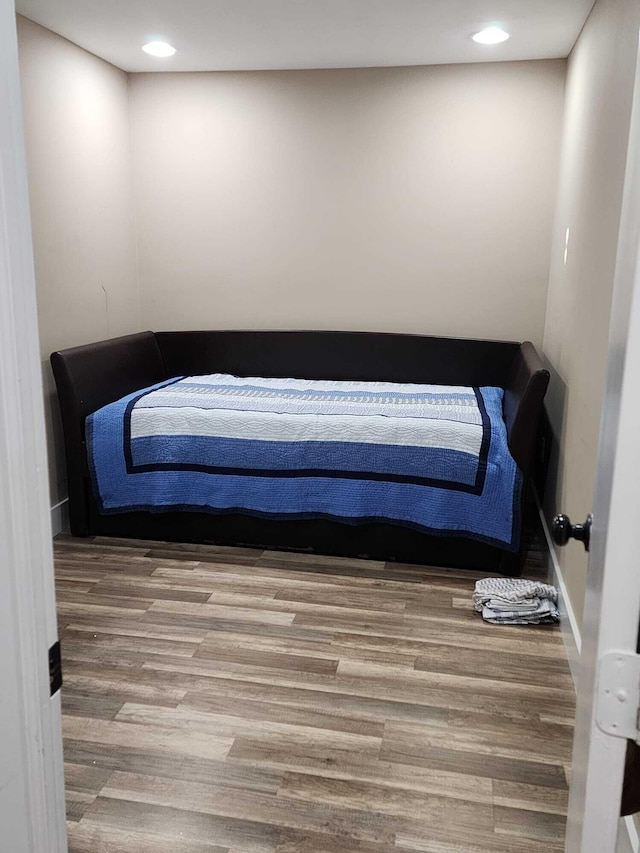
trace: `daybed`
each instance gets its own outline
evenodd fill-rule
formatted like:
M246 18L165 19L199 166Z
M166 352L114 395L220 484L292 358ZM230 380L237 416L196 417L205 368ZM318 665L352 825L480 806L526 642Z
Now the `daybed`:
M383 333L305 331L277 332L249 331L155 332L150 331L52 353L51 361L58 389L64 432L68 477L70 528L75 536L96 535L237 545L365 557L377 559L517 573L520 567L517 547L520 521L521 493L526 490L534 449L536 431L549 376L531 343L498 342ZM496 387L504 390L502 409L509 451L521 474L523 486L514 505L514 549L458 535L433 535L413 526L361 518L356 525L328 517L274 517L232 510L219 514L208 511L140 511L102 512L91 482L85 427L89 416L121 398L179 377L192 377L207 374L228 374L232 376L423 384L447 386Z

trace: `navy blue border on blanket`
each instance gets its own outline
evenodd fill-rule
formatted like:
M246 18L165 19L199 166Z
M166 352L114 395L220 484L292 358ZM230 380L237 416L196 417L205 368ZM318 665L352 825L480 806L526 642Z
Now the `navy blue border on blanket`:
M127 473L130 474L136 473L136 471L132 456L131 431L131 420L132 410L139 400L159 389L155 388L147 389L129 401L125 410L123 422L123 451ZM163 389L181 381L184 377L180 376L172 380L161 386Z
M427 535L470 539L511 552L517 552L519 548L523 479L520 470L516 467L516 478L514 490L511 539L508 544L503 540L473 532L450 528L436 528L414 522L382 516L343 516L320 512L280 513L254 510L243 507L217 508L205 505L179 504L172 505L136 504L111 508L106 507L99 491L97 476L93 462L93 457L89 454L90 482L93 496L101 515L116 515L132 512L146 512L154 514L161 514L177 512L189 512L220 516L227 515L241 515L275 521L322 520L355 526L371 523L381 523L408 528ZM92 425L90 421L87 426L88 434L88 445L92 440Z
M486 477L487 463L491 439L491 426L482 395L478 387L473 387L482 421L482 438L474 484L461 483L457 481L400 474L332 469L272 469L216 466L193 463L174 463L170 462L136 465L132 459L131 420L133 408L143 398L158 389L146 390L130 401L125 409L123 432L123 450L127 474L169 471L185 471L223 475L275 478L327 478L400 483L438 488L478 495L482 494ZM162 386L162 390L180 381L183 377L178 378Z

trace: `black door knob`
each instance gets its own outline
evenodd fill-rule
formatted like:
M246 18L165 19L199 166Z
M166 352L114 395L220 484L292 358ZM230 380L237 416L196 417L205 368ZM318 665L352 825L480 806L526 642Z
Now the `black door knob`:
M572 538L582 542L586 551L589 551L591 527L593 518L590 513L584 523L572 525L570 519L567 515L561 514L555 517L553 521L552 534L555 543L561 546L567 545L568 540Z

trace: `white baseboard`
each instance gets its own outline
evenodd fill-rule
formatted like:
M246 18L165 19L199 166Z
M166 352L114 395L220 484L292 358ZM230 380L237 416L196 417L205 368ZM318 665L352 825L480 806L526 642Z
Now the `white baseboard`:
M626 831L630 849L634 853L639 853L640 849L640 840L633 816L627 816L622 819L622 823Z
M547 545L550 569L554 584L557 588L559 593L559 602L560 620L562 635L573 680L576 688L581 648L581 632L567 590L562 571L558 561L555 549L545 517L536 494L536 501Z
M51 518L52 532L53 536L65 531L68 530L69 523L68 504L68 497L54 505L51 509Z

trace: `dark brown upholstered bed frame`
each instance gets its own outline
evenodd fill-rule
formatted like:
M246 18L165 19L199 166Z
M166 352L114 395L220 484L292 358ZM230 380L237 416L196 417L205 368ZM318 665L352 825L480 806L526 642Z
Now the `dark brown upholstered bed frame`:
M519 572L519 556L470 539L433 537L405 527L381 523L352 525L324 520L269 520L247 516L184 512L155 513L139 512L105 516L99 514L89 482L84 431L85 417L103 406L137 390L175 376L218 372L251 376L368 381L388 381L476 386L491 385L505 388L503 408L511 453L526 477L530 471L537 426L549 378L532 344L458 339L384 333L312 331L198 331L153 333L149 331L52 353L51 360L58 391L65 437L71 533L77 536L100 535L146 539L242 545L273 549L297 550L426 564L501 571L510 575Z

